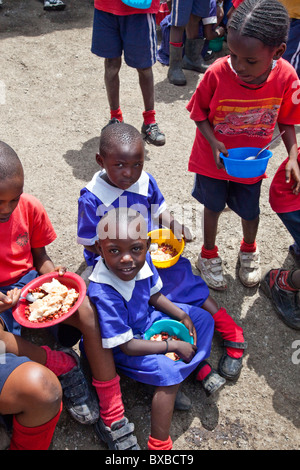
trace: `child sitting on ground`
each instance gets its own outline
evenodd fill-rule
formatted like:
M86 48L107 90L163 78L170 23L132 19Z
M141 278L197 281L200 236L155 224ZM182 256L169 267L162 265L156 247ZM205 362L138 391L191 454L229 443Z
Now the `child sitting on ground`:
M3 142L0 142L0 234L2 251L0 277L0 307L10 307L11 297L7 293L15 288L20 289L38 276L61 268L56 268L47 254L45 247L56 239L55 232L43 206L35 197L23 193L24 176L22 164L13 149ZM40 347L24 340L21 336L21 327L14 319L10 308L0 315L0 340L5 347L5 352L20 356L25 356L49 368L59 377L64 393L64 402L72 417L84 424L94 423L99 417L99 401L90 390L84 375L80 368L78 355L70 348L65 351L51 349L47 346ZM117 420L126 420L120 391L119 378L116 373L113 357L109 350L103 350L97 318L87 296L77 311L70 317L58 325L58 330L54 332L60 343L74 345L82 335L85 340L85 350L98 396L101 396L100 414L107 424Z
M96 157L96 161L104 170L96 173L91 181L81 191L78 203L78 242L85 246L84 253L88 266L94 263L97 251L95 244L97 237L96 227L104 214L112 208L122 206L135 208L144 216L148 224L148 232L160 226L170 227L177 238L184 236L187 242L192 238L188 228L177 222L167 209L165 201L153 176L143 171L144 159L144 146L139 132L131 125L121 123L108 126L101 133L99 153ZM241 370L243 352L246 346L244 340L242 328L238 326L228 314L224 308L219 308L209 294L209 290L201 277L193 274L189 260L181 256L176 264L169 268L158 270L163 284L162 291L164 295L174 302L179 302L197 306L206 309L213 315L216 329L221 335L224 341L224 353L219 364L219 372L224 378L232 379L237 378ZM212 393L225 383L207 364L206 371L210 371L203 384L206 391Z
M210 353L214 324L212 317L204 310L198 307L182 304L174 304L161 293L161 281L148 251L150 241L147 235L147 224L141 213L129 208L123 207L110 210L99 222L97 230L99 240L95 243L96 249L101 256L93 271L88 289L88 295L97 310L102 336L103 347L113 349L116 365L126 375L133 379L156 387L152 401L151 422L151 434L148 441L148 449L153 450L172 450L172 441L170 435L170 428L176 394L181 382L193 372ZM156 320L170 317L184 324L193 338L194 344L178 340L158 341L145 340L143 336L146 331ZM176 354L183 360L176 362L164 355L168 352ZM99 435L106 432L105 427L99 419L97 426Z

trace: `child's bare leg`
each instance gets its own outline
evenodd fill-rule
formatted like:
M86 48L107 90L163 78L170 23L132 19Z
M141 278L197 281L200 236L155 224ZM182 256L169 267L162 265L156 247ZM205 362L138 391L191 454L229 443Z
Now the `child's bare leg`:
M115 365L112 351L109 349L102 348L102 342L98 319L97 315L94 308L90 302L87 296L84 301L76 313L67 320L66 323L75 327L80 330L83 336L84 347L91 371L94 378L99 381L107 381L113 379L116 375Z
M242 219L242 225L244 241L248 244L251 244L255 242L257 234L259 222L259 216L255 219L250 221L248 220Z
M170 428L173 414L174 406L175 401L177 392L179 388L180 384L166 387L156 387L152 401L151 420L151 437L160 441L166 441L169 437Z
M119 73L121 66L121 57L110 59L105 59L104 63L105 65L105 70L104 77L109 105L111 110L116 110L120 107L119 94L120 86Z
M143 98L145 111L155 110L154 109L154 85L153 72L152 67L148 67L150 68L141 69L137 69L137 70L139 77L139 82Z
M213 250L215 246L217 231L218 226L218 222L221 212L215 212L205 207L204 210L204 246L206 250Z

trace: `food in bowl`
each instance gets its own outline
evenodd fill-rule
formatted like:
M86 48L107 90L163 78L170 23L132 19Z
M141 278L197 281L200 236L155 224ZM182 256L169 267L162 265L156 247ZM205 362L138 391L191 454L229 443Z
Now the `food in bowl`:
M69 288L54 278L50 282L46 282L39 287L28 290L37 299L25 307L25 318L31 322L38 322L40 323L57 319L70 310L75 303L79 296L79 293L73 288Z
M177 256L178 252L173 246L167 243L160 243L162 244L155 243L150 248L150 252L152 260L157 261L166 261L171 259L176 256Z
M171 340L175 340L180 341L180 339L175 335L170 335L166 332L163 332L152 335L150 338L151 341L165 341L169 339ZM174 361L176 361L180 360L180 357L174 352L167 352L165 355Z

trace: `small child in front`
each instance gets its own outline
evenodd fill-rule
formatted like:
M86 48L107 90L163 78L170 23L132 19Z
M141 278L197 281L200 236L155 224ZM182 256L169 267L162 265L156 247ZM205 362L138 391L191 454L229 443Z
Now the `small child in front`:
M103 348L113 348L116 365L124 374L137 381L156 386L152 402L151 421L151 434L148 441L148 449L153 450L172 450L172 441L170 435L170 429L175 399L180 383L193 372L204 359L209 356L214 328L214 323L210 314L201 308L182 304L175 304L160 293L161 281L148 253L149 244L147 224L143 216L137 211L125 207L109 211L99 222L97 230L99 240L95 241L96 249L101 257L94 268L88 290L88 296L97 309L102 337ZM183 323L188 329L194 340L194 345L183 341L151 341L143 338L144 333L155 321L166 317L170 317ZM183 360L176 362L165 356L165 352L175 352ZM101 421L97 425L101 434Z
M96 156L96 160L103 170L96 173L90 182L81 191L78 203L78 234L77 241L85 246L84 253L88 265L92 265L98 253L94 242L98 239L96 228L103 215L113 208L124 206L136 209L145 217L148 225L148 232L160 226L170 227L177 238L185 237L186 241L191 240L191 236L188 228L177 222L171 215L167 208L165 200L153 176L143 171L144 159L144 145L139 132L131 125L122 123L109 125L101 133L99 152ZM219 372L222 377L231 380L238 377L242 367L242 359L246 344L244 340L242 328L238 326L224 308L219 308L209 294L209 289L200 276L194 275L190 261L182 255L174 266L158 270L162 283L162 293L172 301L204 308L212 314L215 322L215 328L221 335L224 342L224 352L219 363ZM215 371L211 370L210 376L206 375L202 384L207 393L212 393L225 384ZM210 366L206 364L204 369L209 370Z

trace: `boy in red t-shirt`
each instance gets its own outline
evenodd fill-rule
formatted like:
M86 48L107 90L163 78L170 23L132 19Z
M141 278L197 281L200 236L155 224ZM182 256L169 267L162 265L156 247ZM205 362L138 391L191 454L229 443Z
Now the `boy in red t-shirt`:
M92 53L104 58L105 76L105 82L110 110L110 123L116 123L124 121L120 103L120 80L119 76L123 50L124 52L124 59L127 65L136 69L139 77L139 83L144 103L143 122L141 131L146 141L157 146L165 145L165 136L160 130L156 122L155 115L154 83L152 67L156 61L157 47L155 15L159 8L160 0L153 0L151 6L146 9L133 8L124 4L121 0L95 0L95 4L92 43Z
M46 346L39 346L21 338L21 326L14 320L11 310L18 300L22 287L38 276L53 271L59 271L63 276L65 268L55 266L47 254L45 247L55 239L56 235L44 208L38 200L32 196L23 193L24 176L22 164L13 149L3 142L0 142L0 235L2 256L0 262L0 345L5 357L5 364L9 353L13 358L24 356L47 367L58 377L62 387L64 403L73 418L83 424L94 424L99 418L99 405L100 407L100 416L106 425L110 440L112 434L110 428L114 422L128 434L128 449L137 446L132 424L130 425L124 415L124 409L120 387L112 353L103 349L97 318L87 296L77 311L65 321L58 325L59 329L56 333L60 342L74 345L82 336L85 343L85 352L92 372L94 385L101 402L92 393L79 364L79 357L72 348L65 350L53 350ZM17 365L14 358L11 370L3 369L3 361L0 361L0 384L6 383L12 371ZM18 427L23 444L27 435L29 445L33 430L28 430L19 420ZM0 409L1 414L11 413L12 407L2 405ZM125 450L127 442L123 442ZM123 435L121 430L119 435Z

